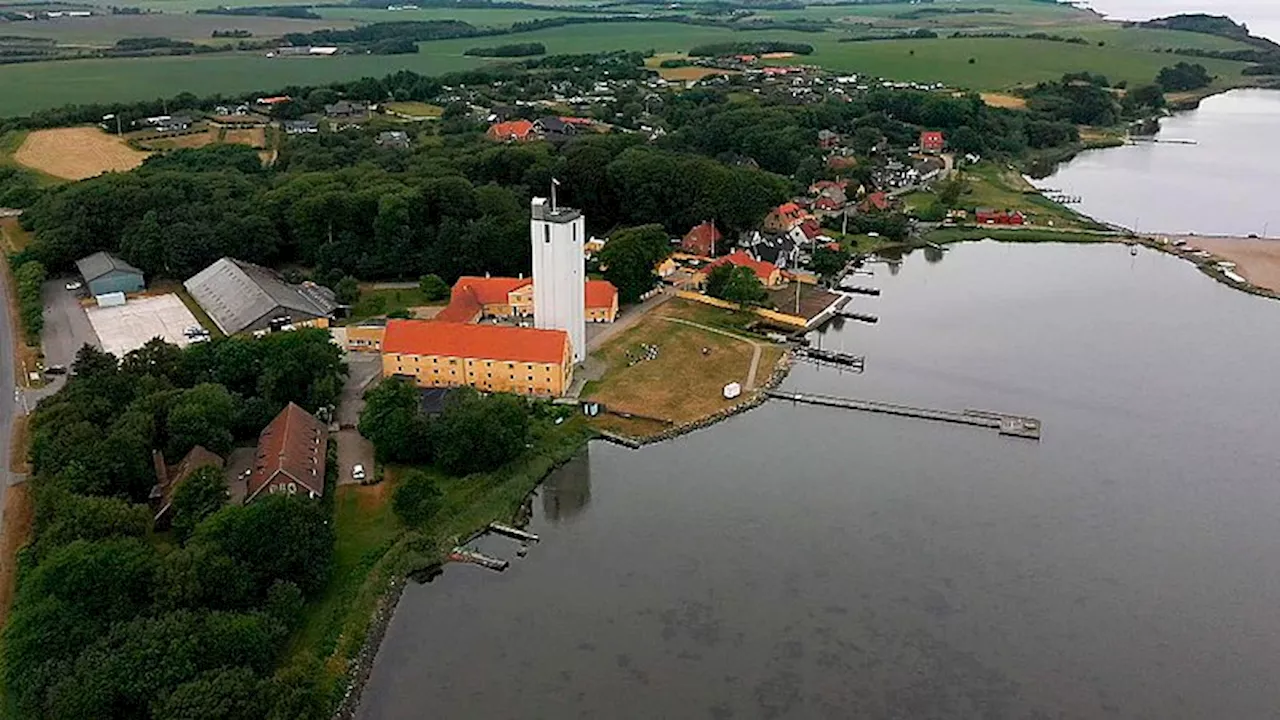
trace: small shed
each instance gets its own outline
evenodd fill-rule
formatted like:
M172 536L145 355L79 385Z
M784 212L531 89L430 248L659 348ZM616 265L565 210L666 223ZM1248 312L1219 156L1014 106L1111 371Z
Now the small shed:
M129 293L142 291L145 287L143 272L113 254L106 252L98 252L76 261L76 265L91 295L103 295L115 292Z

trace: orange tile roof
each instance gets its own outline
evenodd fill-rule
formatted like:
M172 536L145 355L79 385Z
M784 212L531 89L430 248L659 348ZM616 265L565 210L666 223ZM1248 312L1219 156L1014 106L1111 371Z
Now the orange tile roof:
M520 119L497 123L491 126L488 131L489 136L496 139L512 139L523 140L528 138L533 130L533 123L527 120Z
M483 307L477 298L477 294L472 287L468 286L459 287L455 286L450 302L435 318L440 321L465 323L474 321L481 314Z
M454 285L452 291L453 296L457 297L460 292L465 293L468 288L473 292L476 300L483 305L504 304L509 301L509 293L531 283L531 279L524 279L505 277L491 277L461 276Z
M382 346L384 353L415 355L435 355L447 357L474 358L532 363L561 363L566 355L568 336L564 331L490 325L479 325L423 320L392 319L388 323Z
M776 210L780 215L791 215L799 213L801 209L795 202L787 202L777 207Z
M762 282L767 284L771 276L779 268L771 263L757 260L741 250L737 250L732 253L719 259L710 265L708 269L716 267L727 263L732 265L751 268Z
M587 280L585 287L585 308L608 308L613 306L618 296L617 288L611 282L604 280Z

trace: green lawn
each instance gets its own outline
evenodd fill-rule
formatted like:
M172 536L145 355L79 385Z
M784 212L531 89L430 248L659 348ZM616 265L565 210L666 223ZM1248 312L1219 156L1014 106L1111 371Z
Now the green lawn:
M413 117L425 117L438 118L443 115L444 109L440 106L422 102L405 101L388 103L384 107L389 111L399 113Z
M357 320L380 316L421 306L446 304L447 300L434 302L428 300L419 288L395 289L374 289L366 287L361 289L360 296L353 308L350 316L352 320Z

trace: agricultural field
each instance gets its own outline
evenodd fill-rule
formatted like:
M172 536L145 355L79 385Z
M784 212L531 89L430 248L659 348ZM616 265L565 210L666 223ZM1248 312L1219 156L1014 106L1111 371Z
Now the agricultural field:
M168 12L139 15L95 15L91 17L66 17L33 22L9 23L4 26L4 34L55 41L61 46L109 47L122 38L161 37L210 44L235 43L234 39L212 38L213 31L238 29L250 31L256 40L278 37L286 33L307 32L327 28L343 29L357 26L357 22L337 20L308 20L267 17L182 14Z
M506 28L517 22L566 16L573 14L572 8L550 8L545 10L496 8L491 9L471 8L422 8L411 10L392 10L373 8L324 7L315 9L316 13L327 20L331 19L353 21L363 24L383 22L458 20L479 27Z
M122 138L108 134L95 127L75 127L33 131L29 133L12 157L18 163L42 173L67 180L78 180L96 176L108 171L128 171L140 165L149 154L129 147Z
M387 111L409 119L432 118L440 118L443 114L444 108L430 103L411 101L385 103L384 107Z

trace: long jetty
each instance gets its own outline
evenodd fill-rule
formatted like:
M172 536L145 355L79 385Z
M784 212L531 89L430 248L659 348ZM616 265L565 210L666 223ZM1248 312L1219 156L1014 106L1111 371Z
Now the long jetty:
M527 542L539 542L539 536L533 533L501 523L494 522L489 524L488 529L499 534Z
M1041 435L1041 422L1035 418L978 410L967 409L962 412L909 406L891 403L825 395L770 390L765 393L771 398L815 405L933 420L994 429L1003 435L1039 440Z
M509 561L502 559L486 555L478 551L467 548L459 547L455 547L449 556L449 559L458 562L472 563L496 571L504 571L509 565Z

